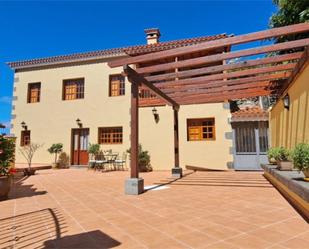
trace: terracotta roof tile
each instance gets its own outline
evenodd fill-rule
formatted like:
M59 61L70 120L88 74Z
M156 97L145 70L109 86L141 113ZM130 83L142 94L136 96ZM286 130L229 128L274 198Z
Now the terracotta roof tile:
M268 121L268 111L264 110L261 108L257 106L253 106L255 107L247 107L239 110L232 113L232 122L251 121Z
M102 58L115 56L129 54L127 55L133 56L148 53L161 51L179 47L188 46L199 43L207 41L225 38L228 36L225 34L219 34L219 35L199 37L193 38L170 41L165 42L161 42L154 44L144 45L140 45L118 48L102 50L65 55L57 56L27 60L11 62L6 63L13 69L20 68L32 67L44 65L82 61L92 60Z

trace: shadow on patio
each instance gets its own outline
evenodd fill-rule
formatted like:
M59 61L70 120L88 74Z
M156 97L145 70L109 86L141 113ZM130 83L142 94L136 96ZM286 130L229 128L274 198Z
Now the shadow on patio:
M120 245L121 243L115 240L106 234L105 234L99 230L94 230L96 231L92 231L74 235L66 236L62 238L51 240L44 242L44 248L112 248Z
M210 172L212 171L204 172L192 172L185 175L181 179L168 178L156 183L157 187L167 185L177 185L200 186L209 186L232 187L242 187L249 188L247 187L262 188L273 188L271 184L260 174L251 173L253 174L249 176L247 175L249 174L243 175L233 172Z
M37 191L37 189L33 187L33 185L28 184L24 184L24 181L30 177L27 176L25 177L19 178L15 178L14 180L14 184L13 184L9 195L9 199L14 199L18 198L29 197L37 195L43 195L47 193L46 191Z
M52 209L48 208L11 217L2 219L0 219L0 243L3 248L16 248L14 247L23 248L35 248L41 245L44 241L49 240L51 236L56 238L60 238L66 227L64 221L64 219L57 209Z

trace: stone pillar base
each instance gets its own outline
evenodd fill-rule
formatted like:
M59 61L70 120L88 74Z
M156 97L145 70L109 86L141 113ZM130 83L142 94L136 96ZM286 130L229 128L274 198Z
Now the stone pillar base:
M125 182L125 194L128 195L138 195L144 192L144 179L140 178L127 178Z
M172 177L179 178L181 178L183 174L182 169L183 168L177 167L173 168L172 169Z

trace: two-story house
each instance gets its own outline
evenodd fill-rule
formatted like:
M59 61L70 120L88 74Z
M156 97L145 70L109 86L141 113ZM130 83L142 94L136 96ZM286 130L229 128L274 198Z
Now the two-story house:
M102 150L113 149L121 154L130 148L130 100L129 83L122 74L122 68L110 68L106 63L117 58L132 56L200 43L211 40L226 38L225 34L172 41L160 42L160 31L156 29L146 29L146 36L147 44L127 47L21 61L7 63L15 71L14 80L12 123L11 131L17 138L17 147L26 145L32 142L44 145L34 156L34 163L50 164L53 158L47 150L53 143L63 143L65 152L70 155L71 165L85 165L89 162L87 150L89 143L100 143ZM179 112L179 138L180 164L183 168L187 165L216 169L226 169L233 163L232 136L232 127L229 121L231 116L229 103L209 103L203 104L182 106ZM146 89L140 88L140 129L139 139L144 149L148 150L151 156L151 163L154 170L172 169L174 163L173 152L174 131L173 122L173 110ZM229 50L227 46L216 50L208 51L208 54L222 53ZM16 155L16 163L24 163L25 161L17 150ZM154 111L157 115L154 119Z

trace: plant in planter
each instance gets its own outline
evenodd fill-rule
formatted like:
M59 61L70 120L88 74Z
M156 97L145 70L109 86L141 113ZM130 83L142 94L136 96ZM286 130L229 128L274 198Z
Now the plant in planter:
M63 152L61 152L58 159L57 164L57 168L59 168L64 169L69 168L70 160L70 159L67 153Z
M291 154L289 150L283 147L281 147L278 149L278 153L275 159L277 162L279 171L280 170L292 170L293 168L293 164L291 160L290 159L290 154Z
M95 160L96 156L99 154L100 150L100 144L93 144L89 143L88 152L90 155L91 160ZM95 166L95 161L91 161L89 166L92 168Z
M0 135L0 200L3 199L7 199L11 186L12 182L12 177L13 175L16 171L13 166L14 160L15 142L11 139L5 138L4 136Z
M32 160L36 151L40 148L42 147L42 145L35 143L30 143L29 145L25 145L25 146L19 148L19 151L24 158L25 158L28 164L28 169L25 169L25 175L29 175L28 176L36 174L35 173L35 169L32 168Z
M141 144L139 144L138 149L138 161L139 171L142 172L148 172L152 171L152 168L150 162L150 156L148 151L144 151ZM127 151L130 155L131 150L132 149L128 149Z
M55 154L54 166L56 167L57 165L57 157L60 152L62 152L63 146L63 144L61 143L55 143L57 144L53 144L48 150L49 153L51 154Z
M277 164L277 158L279 158L279 155L280 147L274 147L270 148L267 152L268 160L270 164Z
M301 144L297 144L293 151L292 156L294 167L298 169L300 171L302 171L305 176L305 178L309 178L309 144L303 143L299 143Z

